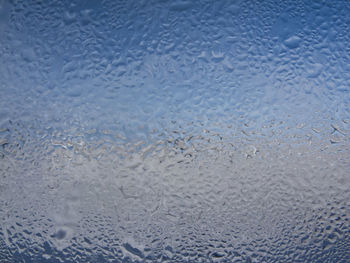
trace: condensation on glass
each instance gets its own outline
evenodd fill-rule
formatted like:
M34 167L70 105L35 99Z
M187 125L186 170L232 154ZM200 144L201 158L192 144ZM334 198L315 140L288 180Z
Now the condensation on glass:
M348 1L105 1L19 1L1 0L0 5L0 262L335 262L347 263L350 259L350 5Z

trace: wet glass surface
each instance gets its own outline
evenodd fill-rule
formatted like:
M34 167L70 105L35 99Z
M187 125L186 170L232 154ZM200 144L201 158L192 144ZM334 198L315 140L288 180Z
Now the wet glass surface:
M344 1L86 1L10 1L0 1L0 262L350 262L350 2Z

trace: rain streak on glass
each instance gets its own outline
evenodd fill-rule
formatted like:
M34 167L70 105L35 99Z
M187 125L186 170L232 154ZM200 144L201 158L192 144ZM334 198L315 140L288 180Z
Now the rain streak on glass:
M350 262L350 3L346 1L250 1L138 1L23 1L0 0L0 262L300 262Z

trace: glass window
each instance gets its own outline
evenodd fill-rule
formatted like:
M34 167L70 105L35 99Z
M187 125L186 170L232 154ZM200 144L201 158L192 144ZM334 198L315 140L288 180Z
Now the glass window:
M350 261L350 4L346 0L333 1L252 1L128 0L78 1L0 0L0 262L300 262L330 262L345 263Z

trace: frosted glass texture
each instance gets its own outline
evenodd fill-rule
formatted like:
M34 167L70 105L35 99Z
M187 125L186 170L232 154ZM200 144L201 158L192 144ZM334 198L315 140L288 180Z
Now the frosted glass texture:
M242 1L141 1L33 1L0 0L0 262L294 262L350 263L350 1Z

